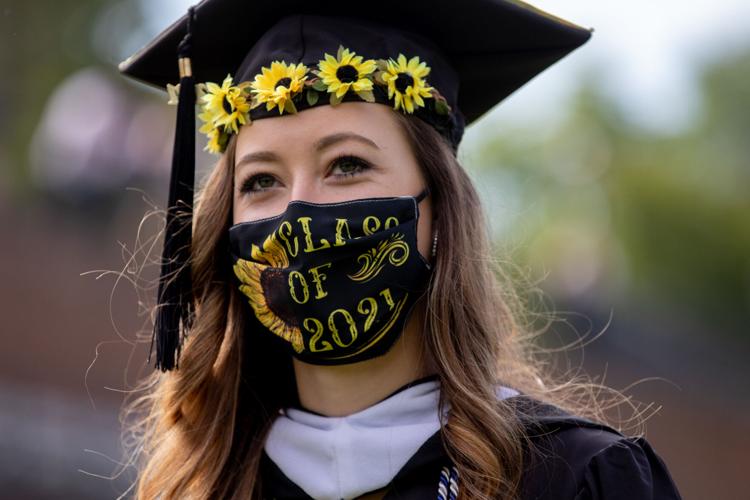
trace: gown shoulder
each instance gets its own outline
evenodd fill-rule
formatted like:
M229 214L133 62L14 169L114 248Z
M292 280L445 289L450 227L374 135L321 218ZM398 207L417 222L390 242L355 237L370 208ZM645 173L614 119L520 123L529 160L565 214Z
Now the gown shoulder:
M526 448L526 459L519 498L523 500L544 500L561 499L584 500L621 500L630 499L665 500L680 499L681 497L665 463L643 436L626 436L609 426L569 414L558 408L521 395L516 399L531 445Z

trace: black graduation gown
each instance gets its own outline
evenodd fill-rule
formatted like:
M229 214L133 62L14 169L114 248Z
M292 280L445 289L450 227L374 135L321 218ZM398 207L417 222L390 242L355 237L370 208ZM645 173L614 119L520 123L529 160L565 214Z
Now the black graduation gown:
M554 406L541 403L522 394L512 398L519 409L532 417L523 421L534 446L532 453L527 450L519 500L668 500L681 498L665 464L643 437L627 437L610 427L571 415ZM387 488L383 500L452 499L445 471L451 471L452 464L444 449L439 431L425 442L396 475ZM311 498L285 475L265 453L260 464L264 499L272 500L295 500ZM440 488L441 480L446 487ZM457 484L460 490L460 477Z

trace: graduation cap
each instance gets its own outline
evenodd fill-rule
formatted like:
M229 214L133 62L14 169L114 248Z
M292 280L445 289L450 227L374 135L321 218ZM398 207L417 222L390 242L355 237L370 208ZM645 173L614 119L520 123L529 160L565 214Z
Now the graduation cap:
M161 89L179 82L177 121L154 337L157 350L156 367L166 371L176 367L181 344L180 329L185 334L191 326L194 312L189 262L191 240L194 170L196 87L201 94L203 130L209 137L208 150L222 151L230 134L254 120L345 101L360 101L391 105L396 111L413 114L434 126L456 150L466 127L539 73L587 41L593 32L516 0L381 0L374 2L287 0L281 1L203 0L138 52L120 64L121 73Z

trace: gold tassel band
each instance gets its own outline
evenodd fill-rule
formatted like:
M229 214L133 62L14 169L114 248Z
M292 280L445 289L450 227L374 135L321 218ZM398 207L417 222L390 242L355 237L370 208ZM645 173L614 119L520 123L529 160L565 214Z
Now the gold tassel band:
M178 59L179 71L180 78L192 76L192 71L191 62L190 58L184 57Z

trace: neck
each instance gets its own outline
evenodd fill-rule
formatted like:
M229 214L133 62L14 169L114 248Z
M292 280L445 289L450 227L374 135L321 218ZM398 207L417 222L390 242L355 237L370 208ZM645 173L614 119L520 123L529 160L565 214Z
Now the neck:
M433 372L426 361L421 341L422 327L424 321L423 308L417 305L402 335L385 355L357 363L347 365L325 366L308 364L294 359L294 368L300 404L308 410L328 416L345 416L365 409L380 401L402 386L427 375Z

